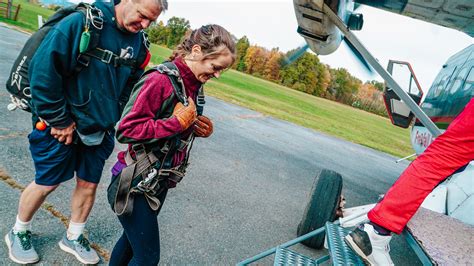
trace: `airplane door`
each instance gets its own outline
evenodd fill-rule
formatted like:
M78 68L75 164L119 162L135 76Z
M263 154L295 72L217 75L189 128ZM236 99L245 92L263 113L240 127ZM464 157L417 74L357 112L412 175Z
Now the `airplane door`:
M399 84L401 88L407 92L417 104L420 104L423 94L423 92L421 88L410 64L406 62L390 60L388 65L387 70L395 81ZM397 126L404 128L408 128L414 119L414 115L407 106L385 82L384 97L384 101L387 111L392 123Z

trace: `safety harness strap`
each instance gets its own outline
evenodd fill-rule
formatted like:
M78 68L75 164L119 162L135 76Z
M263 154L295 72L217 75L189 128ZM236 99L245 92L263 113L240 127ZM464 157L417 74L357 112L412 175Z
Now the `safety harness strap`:
M147 153L143 150L138 150L137 148L136 152L137 160L133 163L129 165L122 170L121 177L119 181L117 192L114 202L114 209L115 213L119 216L124 214L131 213L133 206L133 196L131 195L133 186L132 181L137 177L144 174L146 170L147 170L159 160L153 152Z
M157 197L165 187L160 186L160 182L169 180L174 182L179 183L185 175L186 168L189 165L188 160L195 136L192 132L186 140L182 140L179 135L167 140L162 147L156 147L147 153L145 145L141 144L135 144L131 146L136 158L133 158L127 149L125 159L127 166L122 170L117 192L114 203L114 210L117 216L131 213L133 209L134 194L138 193L144 195L149 205L152 210L157 210L161 204ZM181 102L187 105L187 98L183 82L175 64L171 62L167 62L143 73L146 75L154 71L158 71L163 74L165 74L169 77L174 89L174 96ZM198 93L197 102L197 113L202 116L203 108L205 103L203 91L201 87ZM185 157L180 165L172 167L172 160L175 153L186 149Z

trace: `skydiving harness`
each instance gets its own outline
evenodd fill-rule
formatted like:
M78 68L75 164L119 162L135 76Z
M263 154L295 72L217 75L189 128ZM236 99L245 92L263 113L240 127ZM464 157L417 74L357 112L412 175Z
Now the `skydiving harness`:
M188 164L189 155L192 148L195 136L192 132L186 140L182 140L179 133L163 142L158 142L150 149L144 144L134 144L131 148L133 151L134 157L127 148L125 156L125 161L127 165L117 177L111 183L108 189L108 198L112 208L118 216L130 214L133 210L134 194L143 194L152 210L157 211L161 204L157 196L166 189L168 181L179 183L185 175ZM175 98L185 105L189 105L183 81L179 72L175 64L171 62L165 62L145 72L142 77L152 72L157 71L168 76L173 86L173 93L170 98ZM202 115L205 102L203 89L202 86L199 90L196 104L197 114ZM185 157L179 165L172 167L173 159L176 152L186 150ZM168 114L174 109L173 100L164 102L160 112Z

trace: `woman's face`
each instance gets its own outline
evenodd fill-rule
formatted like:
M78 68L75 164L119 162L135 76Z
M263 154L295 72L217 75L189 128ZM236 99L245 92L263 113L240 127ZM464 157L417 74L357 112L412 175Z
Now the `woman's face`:
M200 60L194 60L188 61L192 72L201 83L206 83L209 79L214 78L219 78L223 71L230 67L233 61L232 55L228 49L224 48L216 57L205 58ZM204 56L200 55L199 54L197 58L202 57ZM194 56L192 54L191 58Z

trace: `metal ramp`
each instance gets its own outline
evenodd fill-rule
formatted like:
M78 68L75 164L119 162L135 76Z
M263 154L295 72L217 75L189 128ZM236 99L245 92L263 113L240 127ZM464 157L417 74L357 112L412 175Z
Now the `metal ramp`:
M363 261L350 249L344 241L345 236L350 233L350 230L339 226L339 225L328 222L325 224L326 230L326 237L331 259L333 265L364 265Z
M290 265L313 266L320 265L315 260L311 258L295 252L286 248L280 247L278 247L275 255L274 266Z
M330 258L333 265L364 265L363 261L348 247L344 241L344 237L351 231L349 229L343 228L336 224L327 222L325 226L327 243L328 245L329 255L318 259L314 259L298 253L281 246L277 247L274 262L274 266L289 265L295 265L308 266L319 265Z

